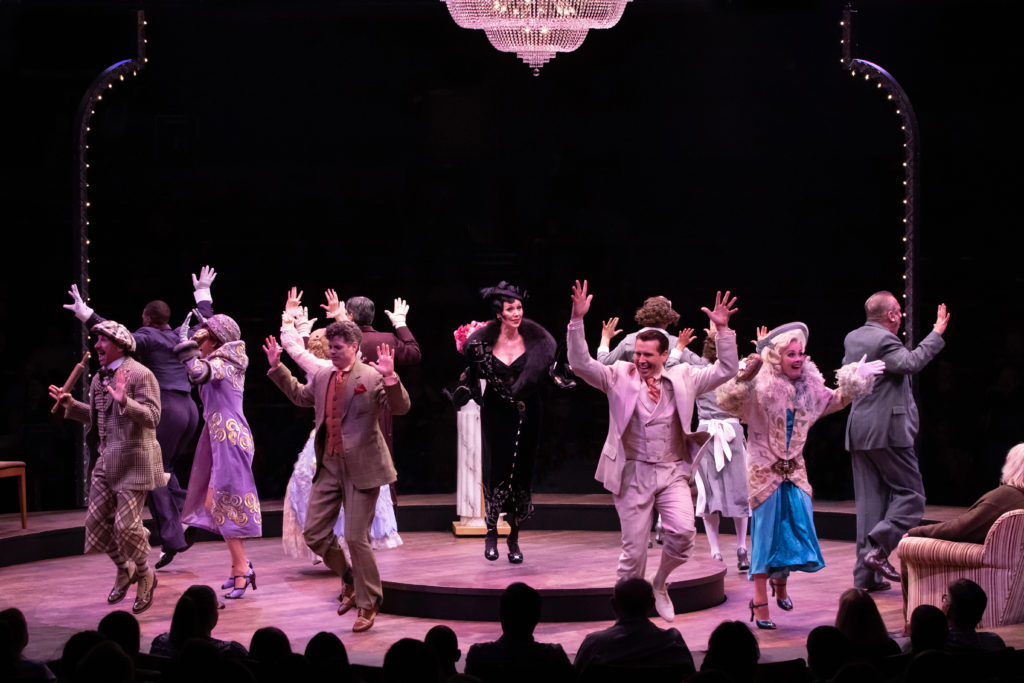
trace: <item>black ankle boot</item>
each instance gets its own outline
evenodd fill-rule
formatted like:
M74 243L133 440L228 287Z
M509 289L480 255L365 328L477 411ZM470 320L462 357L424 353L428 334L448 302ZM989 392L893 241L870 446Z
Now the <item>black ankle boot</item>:
M515 564L522 563L524 558L518 544L518 526L512 526L510 533L507 539L508 554L507 556L510 563Z
M488 529L485 538L485 550L484 555L487 560L491 561L495 561L498 559L499 555L497 548L497 529Z

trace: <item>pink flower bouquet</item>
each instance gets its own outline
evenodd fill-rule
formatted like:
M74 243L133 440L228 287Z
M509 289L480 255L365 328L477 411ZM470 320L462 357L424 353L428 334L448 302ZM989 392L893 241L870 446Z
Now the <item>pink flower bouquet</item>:
M453 335L455 339L456 347L459 353L463 353L463 347L468 338L478 329L487 323L476 321L475 320L462 325L454 331Z

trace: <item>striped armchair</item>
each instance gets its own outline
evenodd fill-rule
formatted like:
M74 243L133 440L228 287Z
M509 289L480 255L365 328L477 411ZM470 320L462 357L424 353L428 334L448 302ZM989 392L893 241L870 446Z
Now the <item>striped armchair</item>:
M1024 510L1013 510L1002 515L991 527L983 545L919 537L908 537L901 540L897 548L898 556L907 576L907 616L920 604L929 604L941 607L941 599L949 584L961 578L970 579L982 587L987 594L988 603L980 624L980 629L1024 622Z

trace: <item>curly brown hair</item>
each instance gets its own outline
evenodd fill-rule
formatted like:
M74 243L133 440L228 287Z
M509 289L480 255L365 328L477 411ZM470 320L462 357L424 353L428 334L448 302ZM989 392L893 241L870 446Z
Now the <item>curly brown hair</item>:
M662 296L657 296L646 299L642 307L637 310L634 317L637 323L644 327L666 328L670 325L677 323L680 318L680 314L672 309L670 300Z

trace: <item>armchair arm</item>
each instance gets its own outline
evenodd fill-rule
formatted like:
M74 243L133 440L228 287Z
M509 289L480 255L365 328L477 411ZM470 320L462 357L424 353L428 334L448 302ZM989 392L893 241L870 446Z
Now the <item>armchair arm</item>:
M896 549L901 563L905 563L928 566L959 567L969 568L985 566L985 546L978 544L949 541L924 537L908 537L902 539Z

